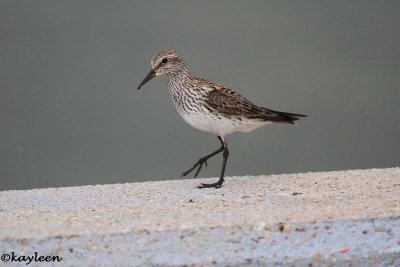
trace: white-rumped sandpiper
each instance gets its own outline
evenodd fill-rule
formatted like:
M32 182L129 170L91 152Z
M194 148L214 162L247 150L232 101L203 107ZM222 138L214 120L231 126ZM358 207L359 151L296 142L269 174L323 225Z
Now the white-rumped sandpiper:
M202 183L198 188L220 188L224 181L225 168L229 154L226 137L227 135L236 131L248 132L268 124L275 123L285 123L292 124L301 117L307 117L304 115L277 111L258 106L254 104L238 93L233 90L197 77L192 76L182 59L175 51L169 49L156 53L151 62L151 69L149 73L139 85L137 89L156 76L162 76L166 78L171 95L176 109L183 119L193 127L203 131L212 133L216 135L221 143L221 147L217 150L199 159L192 168L182 174L183 177L192 172L197 166L196 177L204 164L207 164L208 159L220 153L223 153L223 163L219 179L216 183L206 184Z

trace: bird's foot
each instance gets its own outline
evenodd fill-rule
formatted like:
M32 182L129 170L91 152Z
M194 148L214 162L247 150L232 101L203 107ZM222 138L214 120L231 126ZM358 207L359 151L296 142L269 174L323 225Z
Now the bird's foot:
M207 188L214 188L218 189L221 188L224 181L223 179L220 179L218 182L209 184L203 183L202 182L200 186L198 186L196 187L200 189Z
M207 167L207 158L202 158L200 159L199 159L193 167L186 171L182 173L181 177L183 177L189 174L190 173L198 166L198 168L194 176L196 178L203 166L204 163Z

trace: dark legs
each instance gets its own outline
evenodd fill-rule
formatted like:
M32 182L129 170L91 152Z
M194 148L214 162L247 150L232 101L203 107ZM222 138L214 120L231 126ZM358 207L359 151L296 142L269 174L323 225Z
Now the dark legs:
M224 177L225 169L227 161L229 155L229 151L225 142L224 146L223 159L223 163L221 171L219 180L215 183L207 184L203 183L197 187L201 189L204 188L209 188L213 187L216 188L220 188L222 185L224 181Z
M199 159L196 163L192 168L182 174L182 176L185 176L191 172L197 167L198 167L197 172L196 170L195 176L196 178L204 163L207 167L207 160L212 157L222 152L223 152L223 163L219 180L215 183L210 184L206 184L202 183L198 188L209 188L213 187L216 188L220 188L222 185L224 181L224 177L225 169L227 161L229 154L229 150L228 150L225 138L224 139L219 136L217 136L221 143L221 147L217 150L208 155L205 156Z

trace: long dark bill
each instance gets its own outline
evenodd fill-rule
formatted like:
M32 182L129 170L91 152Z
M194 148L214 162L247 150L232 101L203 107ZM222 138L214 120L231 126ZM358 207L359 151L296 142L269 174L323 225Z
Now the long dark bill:
M137 88L138 89L140 89L143 85L156 76L155 73L155 72L152 68L151 70L139 85Z

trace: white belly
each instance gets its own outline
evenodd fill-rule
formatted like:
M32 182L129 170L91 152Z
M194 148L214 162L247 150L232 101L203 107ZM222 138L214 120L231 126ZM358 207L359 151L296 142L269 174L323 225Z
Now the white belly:
M271 122L267 122L258 120L252 120L245 118L240 118L242 119L232 117L229 119L223 116L219 117L213 114L203 115L183 113L180 112L180 114L185 121L190 125L195 128L203 131L212 133L219 136L226 136L226 135L237 131L244 132L249 132L258 128L266 125Z
M271 123L265 121L254 119L248 119L244 117L240 117L240 118L232 116L230 118L210 112L202 103L195 103L188 108L182 103L186 101L189 102L201 101L201 96L195 99L189 92L185 92L172 87L170 91L176 109L183 119L191 126L202 131L209 132L222 137L227 135L236 131L248 132Z

